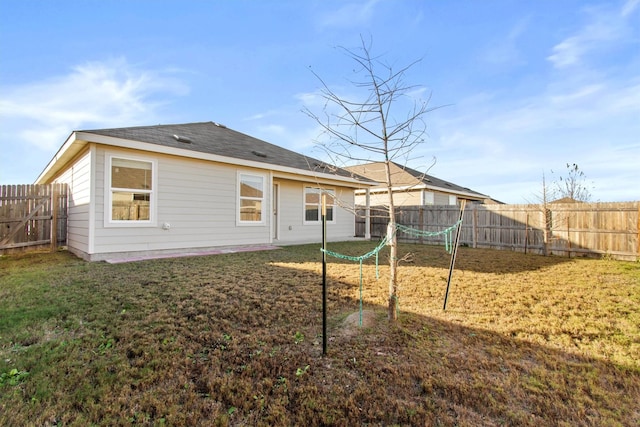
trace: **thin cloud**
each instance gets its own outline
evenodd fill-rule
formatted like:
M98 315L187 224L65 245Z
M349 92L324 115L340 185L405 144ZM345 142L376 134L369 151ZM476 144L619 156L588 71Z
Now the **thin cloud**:
M259 128L261 132L267 133L280 137L287 134L287 130L285 126L277 124L268 124L270 125L260 126Z
M626 17L633 13L636 9L637 10L640 5L640 0L628 0L623 6L623 7L621 11L621 16Z
M629 188L613 188L610 183L622 181L630 184L638 179L637 159L640 154L640 147L636 135L640 135L640 125L637 119L640 115L640 77L616 75L576 84L569 77L552 82L545 91L520 100L500 99L486 92L462 100L451 110L442 110L432 117L431 128L436 130L437 135L424 149L424 153L437 155L439 163L431 173L444 179L449 172L453 181L510 202L520 202L537 189L532 183L540 179L541 171L563 166L567 162L577 162L595 184L594 199L617 200L628 198ZM507 175L511 181L508 185L502 182ZM465 156L460 159L459 152L464 152Z
M608 9L604 7L594 8L589 8L584 11L586 18L585 23L572 35L563 40L554 46L551 54L547 58L556 68L561 69L582 64L587 56L593 52L610 47L616 47L616 44L624 44L626 38L632 38L631 33L634 29L629 26L629 21L633 19L632 15L640 2L636 0L632 0L625 3L620 10Z
M323 106L326 101L325 100L321 92L318 90L313 92L299 93L294 95L294 98L298 101L304 106L309 108L314 107Z
M521 20L514 25L506 36L492 40L487 46L482 54L482 60L490 64L502 67L511 67L524 64L523 55L518 45L521 36L526 33L529 28L529 18Z
M156 98L159 93L178 95L186 93L189 89L178 80L167 77L157 72L137 69L122 59L103 62L89 62L73 67L69 74L41 81L3 89L4 96L0 101L0 116L4 122L12 128L4 131L10 131L22 142L46 150L51 150L60 145L62 140L73 130L91 126L120 126L153 121L157 110L163 103Z
M321 28L334 27L351 28L355 26L360 26L369 23L373 17L376 4L380 2L380 0L370 0L366 2L349 2L343 5L334 11L322 15L318 23Z

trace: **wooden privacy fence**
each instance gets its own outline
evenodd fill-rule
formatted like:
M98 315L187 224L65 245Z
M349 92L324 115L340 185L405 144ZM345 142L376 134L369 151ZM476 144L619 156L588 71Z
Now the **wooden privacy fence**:
M6 185L0 186L0 253L19 248L50 246L53 251L57 246L66 244L67 226L67 208L68 188L66 184L34 185Z
M592 203L558 204L538 205L489 205L467 204L463 217L460 244L477 248L489 248L521 251L526 253L549 254L564 256L606 255L617 259L637 261L640 256L640 202L625 203ZM440 231L454 224L458 219L460 207L455 206L403 206L397 208L396 221L401 224L424 231ZM386 234L387 212L383 207L371 207L370 229L372 238L380 238ZM400 241L417 243L434 244L442 243L442 238L424 238L401 233L397 235ZM356 216L356 235L363 238L365 223L363 207Z

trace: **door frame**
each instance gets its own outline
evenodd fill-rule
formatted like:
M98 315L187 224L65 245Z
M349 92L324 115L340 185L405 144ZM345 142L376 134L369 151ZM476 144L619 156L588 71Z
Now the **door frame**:
M271 240L278 240L280 236L279 217L280 190L280 184L275 182L272 185L271 210Z

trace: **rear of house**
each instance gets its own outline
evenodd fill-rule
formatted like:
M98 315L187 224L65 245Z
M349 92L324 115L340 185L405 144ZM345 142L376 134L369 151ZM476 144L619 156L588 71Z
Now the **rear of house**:
M318 243L321 239L320 204L322 192L328 195L328 240L354 240L355 224L353 212L345 208L354 206L354 191L373 184L347 172L211 122L74 132L38 178L37 183L63 182L69 184L68 249L84 259L99 260L145 254L201 251L217 247L246 245Z

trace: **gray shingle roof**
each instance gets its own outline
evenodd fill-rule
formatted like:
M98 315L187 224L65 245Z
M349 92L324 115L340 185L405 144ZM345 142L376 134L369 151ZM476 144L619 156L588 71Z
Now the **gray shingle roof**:
M137 141L239 159L262 163L268 168L268 165L276 165L298 169L355 178L353 173L267 142L239 132L213 122L161 125L108 129L86 130L82 132ZM364 182L369 181L361 177Z
M486 199L488 196L469 189L410 168L391 162L391 179L394 186L412 186L422 184L442 189L445 192L460 192L468 194L481 199ZM352 172L378 182L386 182L384 162L374 162L369 163L347 167L346 169Z

